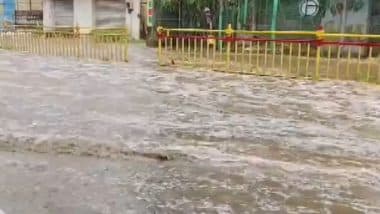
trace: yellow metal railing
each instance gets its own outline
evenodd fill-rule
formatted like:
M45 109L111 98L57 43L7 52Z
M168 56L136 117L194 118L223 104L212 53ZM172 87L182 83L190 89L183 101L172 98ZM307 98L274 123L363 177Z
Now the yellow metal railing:
M233 30L230 25L226 30L180 29L169 29L160 27L157 29L159 38L158 57L161 65L175 65L195 67L218 71L260 75L266 75L293 78L303 78L316 80L325 79L351 80L362 81L380 84L380 61L377 57L380 52L380 35L344 34L326 33L321 29L314 31L253 31Z
M89 33L84 34L77 28L64 27L58 28L36 27L32 28L28 26L24 27L20 26L15 26L12 30L5 32L0 32L0 48L5 49L26 52L46 56L59 56L95 59L109 61L128 61L128 45L129 39L128 30L119 28L117 29L88 29Z

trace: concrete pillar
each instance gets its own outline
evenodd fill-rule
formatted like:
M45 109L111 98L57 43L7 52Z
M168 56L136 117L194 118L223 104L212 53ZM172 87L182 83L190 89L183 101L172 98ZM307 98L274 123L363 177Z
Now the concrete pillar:
M55 23L54 6L54 0L43 0L43 21L44 31L53 31L55 27Z
M73 26L75 27L79 27L80 33L90 33L93 29L95 25L94 0L74 0L73 4L74 12L74 21Z
M140 13L144 13L147 11L140 11L141 0L134 0L129 2L133 2L133 11L129 12L128 8L127 7L126 16L126 25L130 34L132 39L140 39Z

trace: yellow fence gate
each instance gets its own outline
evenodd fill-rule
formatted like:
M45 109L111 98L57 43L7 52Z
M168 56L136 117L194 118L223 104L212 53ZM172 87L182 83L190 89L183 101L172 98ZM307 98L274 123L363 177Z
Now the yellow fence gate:
M128 61L128 31L125 29L90 29L91 33L85 34L80 33L80 30L75 28L29 28L23 28L21 25L16 27L13 27L6 31L0 32L0 48L3 49L27 52L44 56L61 56L94 59L109 61Z
M361 81L380 84L380 58L376 57L380 54L380 35L342 34L325 33L322 28L316 31L255 31L233 30L230 25L226 30L182 29L171 29L159 27L157 30L159 39L158 56L160 65L194 67L217 71L236 73L262 75L296 78L303 78L317 80L326 79L349 80Z

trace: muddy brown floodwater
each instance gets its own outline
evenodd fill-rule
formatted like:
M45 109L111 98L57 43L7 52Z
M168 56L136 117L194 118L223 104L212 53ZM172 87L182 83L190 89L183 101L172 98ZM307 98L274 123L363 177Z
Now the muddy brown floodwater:
M154 51L134 45L131 49L131 63L117 64L38 56L0 51L0 209L7 214L20 213L30 214L61 213L95 214L152 213L380 213L380 87L351 82L312 82L264 77L244 76L155 67Z

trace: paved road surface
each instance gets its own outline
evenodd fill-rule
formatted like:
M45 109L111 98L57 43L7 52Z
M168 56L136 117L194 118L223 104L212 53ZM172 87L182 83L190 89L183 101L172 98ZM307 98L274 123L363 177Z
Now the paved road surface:
M357 83L331 82L314 83L264 77L244 76L163 69L156 69L152 50L134 46L131 52L132 58L130 64L113 64L57 58L47 58L0 51L0 209L7 213L43 214L48 213L217 213L380 213L380 88Z

